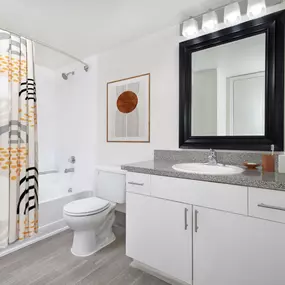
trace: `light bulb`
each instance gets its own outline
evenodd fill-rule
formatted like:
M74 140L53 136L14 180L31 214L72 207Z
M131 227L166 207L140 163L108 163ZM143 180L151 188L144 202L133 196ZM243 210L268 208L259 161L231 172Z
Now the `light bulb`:
M215 11L211 11L203 15L203 19L202 28L205 33L214 31L217 27L218 23L218 19L217 15Z
M249 18L255 18L264 15L266 12L266 4L265 0L248 0L247 14Z
M196 20L192 18L188 20L184 22L183 21L182 34L183 36L187 38L193 37L198 34L198 24Z
M241 13L239 4L236 2L237 3L233 3L226 6L224 10L224 23L228 26L234 25L239 23L241 20Z

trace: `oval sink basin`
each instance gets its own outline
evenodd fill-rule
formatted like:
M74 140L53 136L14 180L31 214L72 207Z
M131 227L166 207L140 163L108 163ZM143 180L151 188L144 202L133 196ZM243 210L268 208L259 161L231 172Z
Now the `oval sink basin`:
M205 164L201 163L184 163L180 164L177 164L171 167L175 170L182 172L199 174L214 175L232 175L241 173L245 170L244 169L236 166L224 165L220 164L214 165Z

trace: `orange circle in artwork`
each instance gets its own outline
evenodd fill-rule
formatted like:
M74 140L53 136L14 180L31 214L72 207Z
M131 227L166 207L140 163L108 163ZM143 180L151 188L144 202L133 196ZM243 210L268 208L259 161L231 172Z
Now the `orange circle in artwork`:
M123 113L127 114L132 112L136 107L138 103L138 98L136 94L134 92L130 91L125 91L118 97L117 102L117 107L120 112Z

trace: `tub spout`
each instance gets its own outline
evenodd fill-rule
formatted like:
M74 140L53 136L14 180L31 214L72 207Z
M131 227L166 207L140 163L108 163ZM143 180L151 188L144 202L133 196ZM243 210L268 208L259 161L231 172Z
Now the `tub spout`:
M64 170L64 174L65 173L75 172L75 169L73 168L68 168Z

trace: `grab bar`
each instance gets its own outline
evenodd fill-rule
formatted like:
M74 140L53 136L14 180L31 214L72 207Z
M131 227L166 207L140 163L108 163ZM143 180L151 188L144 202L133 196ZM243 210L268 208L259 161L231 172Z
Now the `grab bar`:
M50 170L46 171L39 171L39 175L44 175L56 173L60 173L59 172L58 170Z

